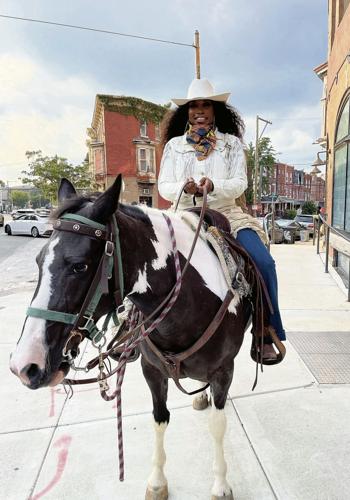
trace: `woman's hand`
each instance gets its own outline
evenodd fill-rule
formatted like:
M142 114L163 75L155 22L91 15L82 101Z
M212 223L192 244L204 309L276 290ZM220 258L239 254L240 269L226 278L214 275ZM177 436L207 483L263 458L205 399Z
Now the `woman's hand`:
M198 189L198 187L196 183L192 177L191 177L189 178L188 178L186 182L187 182L185 187L184 192L187 194L195 195L197 193Z
M212 181L208 178L207 177L203 177L199 182L197 189L197 194L198 192L201 197L203 194L203 188L205 187L207 191L207 193L209 193L214 190L214 185Z

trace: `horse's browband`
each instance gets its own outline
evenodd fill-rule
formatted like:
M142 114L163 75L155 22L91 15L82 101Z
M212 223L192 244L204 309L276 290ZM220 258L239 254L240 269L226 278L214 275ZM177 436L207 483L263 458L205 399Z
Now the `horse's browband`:
M73 233L85 235L100 240L110 240L110 235L107 230L106 226L85 217L75 214L65 214L53 222L53 228L57 230L72 232Z

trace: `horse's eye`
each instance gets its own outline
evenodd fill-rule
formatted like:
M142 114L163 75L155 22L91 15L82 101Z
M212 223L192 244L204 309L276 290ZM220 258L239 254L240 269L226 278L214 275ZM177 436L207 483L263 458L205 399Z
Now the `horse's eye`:
M88 265L83 263L78 263L73 266L73 272L76 273L81 273L85 272L88 268Z

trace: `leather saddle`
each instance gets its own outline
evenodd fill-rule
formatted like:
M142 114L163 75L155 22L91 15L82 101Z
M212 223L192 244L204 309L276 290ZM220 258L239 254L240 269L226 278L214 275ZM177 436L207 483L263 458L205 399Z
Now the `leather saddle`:
M252 287L252 293L250 297L252 308L252 331L253 335L252 342L251 355L254 361L261 362L265 364L276 364L283 360L284 354L281 350L284 351L284 347L279 340L276 334L270 339L277 348L279 352L276 361L265 363L259 355L259 344L264 341L264 337L271 336L265 333L268 326L268 319L273 312L273 309L267 288L264 280L254 261L247 252L232 235L229 221L224 215L215 210L207 208L205 213L204 220L205 224L216 227L221 233L234 259L237 260L237 254L244 259L245 264L244 269L245 278ZM187 211L195 214L199 217L201 211L201 207L190 207Z

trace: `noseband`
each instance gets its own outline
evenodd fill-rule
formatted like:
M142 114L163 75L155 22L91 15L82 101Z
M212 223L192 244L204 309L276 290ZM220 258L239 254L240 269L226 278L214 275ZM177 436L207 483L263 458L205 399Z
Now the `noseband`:
M108 314L101 330L99 330L93 318L96 309L103 294L107 294L109 290L108 283L114 274L115 281L114 298L117 307L122 303L124 296L123 270L120 246L119 231L115 215L108 224L104 225L80 215L67 213L53 223L54 229L82 235L101 241L105 241L105 247L90 287L80 310L77 314L32 307L27 308L27 316L72 325L71 332L63 350L63 356L71 357L70 348L74 344L78 345L83 340L87 338L95 344L101 340L111 318L116 319L115 309Z

